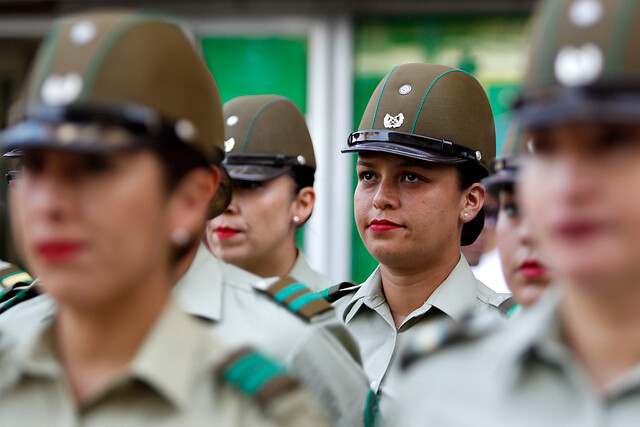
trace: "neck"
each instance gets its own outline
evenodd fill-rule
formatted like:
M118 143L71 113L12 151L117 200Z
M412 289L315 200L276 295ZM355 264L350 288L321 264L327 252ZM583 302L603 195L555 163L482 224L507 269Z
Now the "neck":
M425 302L450 274L460 260L459 251L457 257L452 257L444 262L440 262L429 268L419 270L411 269L400 269L381 265L382 288L388 305L392 314L396 328L400 327L408 315L422 306Z
M637 303L640 299L640 286L629 286L626 292L619 293L611 292L607 294L585 292L578 288L570 288L566 290L561 308L563 330L566 340L585 370L593 385L598 389L602 389L614 380L640 363L640 340L637 335L640 328L640 312L637 308Z
M258 259L251 259L244 263L238 263L237 266L254 274L262 278L275 277L281 277L285 276L290 272L294 265L298 255L295 243L294 236L286 240L291 243L281 245L268 253L264 256Z
M106 385L109 381L125 372L154 323L169 300L170 282L160 284L156 283L138 284L130 293L106 306L89 309L75 307L61 303L55 322L56 339L57 349L75 397L78 402L85 401Z

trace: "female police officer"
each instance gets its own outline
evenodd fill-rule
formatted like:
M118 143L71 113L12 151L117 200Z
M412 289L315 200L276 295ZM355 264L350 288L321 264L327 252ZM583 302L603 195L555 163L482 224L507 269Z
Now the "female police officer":
M183 28L154 14L108 12L76 15L56 22L39 52L22 100L13 113L12 126L2 133L3 150L21 150L22 165L13 200L21 216L20 237L25 259L42 281L41 288L58 303L54 316L39 323L18 343L4 341L0 347L0 410L3 423L10 425L63 425L80 424L123 425L193 425L216 422L226 425L279 425L283 420L270 413L260 414L257 403L241 397L217 379L217 361L226 353L202 328L174 305L170 298L174 265L183 255L183 248L199 237L207 210L219 179L219 172L208 164L222 160L221 105L215 84ZM228 380L244 386L236 368ZM268 363L259 362L254 366L275 373ZM223 374L234 369L233 362L221 368Z
M311 215L315 201L314 184L315 157L312 143L303 114L293 102L283 97L271 95L237 97L225 104L223 110L226 134L225 148L227 152L225 164L233 183L232 199L226 210L207 224L207 241L214 254L225 261L261 277L291 276L317 292L333 284L325 276L311 269L300 249L296 247L296 230L304 224Z
M460 251L460 246L472 243L481 231L484 221L481 212L485 193L479 182L487 173L487 161L495 155L495 133L490 105L480 84L469 73L443 66L426 64L405 64L396 67L382 80L369 102L358 131L350 135L346 152L357 152L358 183L354 196L354 210L357 227L364 244L380 264L363 285L329 289L324 294L333 301L339 314L360 345L366 372L370 378L372 392L381 394L383 416L385 412L385 401L396 394L396 353L401 335L418 323L443 315L459 320L469 313L498 303L495 293L475 279Z

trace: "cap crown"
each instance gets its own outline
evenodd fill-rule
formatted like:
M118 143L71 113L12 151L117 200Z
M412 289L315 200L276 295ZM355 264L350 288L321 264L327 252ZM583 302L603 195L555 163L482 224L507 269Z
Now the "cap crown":
M312 141L307 126L304 115L293 102L286 98L274 95L239 96L225 103L223 109L226 136L225 147L227 154L254 154L283 155L293 157L304 156L304 165L315 169L316 165Z
M640 55L636 52L640 41L640 0L546 0L541 3L536 11L526 81L526 90L537 90L561 87L567 88L594 85L625 84L640 88Z
M382 80L374 92L367 106L358 130L378 129L383 130L393 130L448 141L481 152L481 163L487 168L489 160L495 156L495 128L490 104L482 87L474 77L464 71L440 65L414 63L397 66Z
M209 159L221 157L223 144L222 105L215 81L199 55L192 35L173 21L156 14L122 11L74 14L59 20L53 24L40 48L31 70L20 101L9 117L11 124L29 117L30 107L39 105L60 106L89 105L121 106L132 104L150 108L167 120L189 124L191 137L186 141Z

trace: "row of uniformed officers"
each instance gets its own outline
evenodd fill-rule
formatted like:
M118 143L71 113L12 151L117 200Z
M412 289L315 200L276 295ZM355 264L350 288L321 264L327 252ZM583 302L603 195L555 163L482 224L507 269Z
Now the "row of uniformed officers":
M317 426L636 425L640 410L640 231L640 206L633 194L640 181L640 0L547 0L537 6L526 82L514 109L514 130L501 156L495 159L495 133L490 105L480 83L469 73L436 64L401 64L389 72L372 95L357 132L350 134L344 152L357 154L354 213L359 235L380 265L362 285L345 282L335 286L309 266L295 242L296 231L313 213L315 157L304 117L289 99L269 95L236 98L223 107L214 81L198 54L194 36L180 24L159 15L137 12L106 12L71 15L52 24L0 140L3 151L16 159L9 195L15 240L35 281L26 284L23 272L10 270L0 299L0 425L248 425ZM514 297L498 295L475 278L459 249L475 240L484 226L484 200L496 196L503 263Z

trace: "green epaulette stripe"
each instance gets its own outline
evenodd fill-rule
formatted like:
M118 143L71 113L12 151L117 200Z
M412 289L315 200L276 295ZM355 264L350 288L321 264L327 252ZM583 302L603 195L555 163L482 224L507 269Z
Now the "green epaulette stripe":
M375 426L377 416L379 412L379 400L377 394L373 390L369 390L365 410L364 417L365 423L365 427L370 427Z
M297 312L303 307L307 304L314 301L322 299L320 296L315 293L308 293L301 296L290 303L289 306L292 311Z
M274 299L279 302L282 303L290 296L298 292L307 288L304 284L295 282L289 285L278 292L274 295Z
M255 395L263 386L274 378L285 374L285 370L258 353L249 353L242 357L226 370L224 377L230 383L237 385L240 390L245 394L250 395Z
M322 299L328 300L329 296L329 293L332 287L330 287L320 292L319 295Z
M517 310L519 308L519 304L515 304L506 314L506 316L509 317L513 315Z

